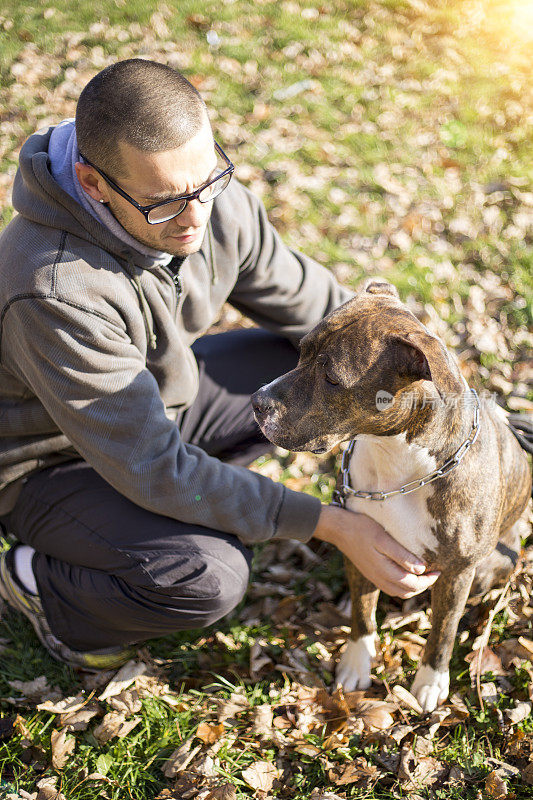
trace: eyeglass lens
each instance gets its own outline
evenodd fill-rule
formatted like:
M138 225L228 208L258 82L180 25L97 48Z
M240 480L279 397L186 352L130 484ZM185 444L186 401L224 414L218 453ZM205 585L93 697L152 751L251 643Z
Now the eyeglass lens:
M157 207L151 210L148 214L148 222L155 223L165 222L180 214L185 208L187 204L186 200L179 199L174 202ZM227 173L226 175L222 175L202 190L198 196L199 202L206 203L218 196L227 186L231 178L231 173Z

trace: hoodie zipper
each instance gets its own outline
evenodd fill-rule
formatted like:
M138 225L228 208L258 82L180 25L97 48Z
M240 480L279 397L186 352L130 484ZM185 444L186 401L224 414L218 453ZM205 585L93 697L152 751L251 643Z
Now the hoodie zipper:
M168 274L171 279L175 289L175 302L174 315L177 311L177 308L180 297L182 293L182 286L180 278L179 273L174 273L167 267L162 265L161 267L166 274Z

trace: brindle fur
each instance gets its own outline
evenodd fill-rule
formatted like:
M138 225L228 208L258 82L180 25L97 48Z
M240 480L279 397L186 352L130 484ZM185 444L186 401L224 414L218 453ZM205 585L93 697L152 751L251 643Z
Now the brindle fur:
M421 444L442 465L468 436L473 420L473 399L461 376L457 363L437 337L433 336L399 300L396 290L388 283L370 279L353 299L333 312L302 340L300 361L295 369L258 392L252 400L261 429L270 440L286 449L323 451L363 433L386 437L405 432L407 442ZM424 553L429 568L442 571L432 590L433 625L421 662L441 671L447 669L461 613L473 583L475 592L486 591L494 582L504 580L512 570L520 548L519 519L530 497L531 479L527 458L493 403L481 400L481 433L459 466L447 476L438 480L426 506L434 522L432 533L439 546ZM354 640L375 631L375 613L378 591L347 561L346 568L352 599L352 636ZM394 403L378 411L375 397L381 389L394 396ZM410 408L400 401L408 392L416 401Z

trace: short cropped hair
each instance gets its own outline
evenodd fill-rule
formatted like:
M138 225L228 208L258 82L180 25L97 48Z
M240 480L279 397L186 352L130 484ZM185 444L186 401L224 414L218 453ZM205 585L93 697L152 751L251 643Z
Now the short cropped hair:
M144 152L158 152L180 147L192 138L208 120L206 106L198 92L186 78L176 70L157 62L135 58L117 62L107 67L90 80L80 95L76 111L76 131L79 150L87 159L112 176L125 176L125 168L116 142L125 142Z

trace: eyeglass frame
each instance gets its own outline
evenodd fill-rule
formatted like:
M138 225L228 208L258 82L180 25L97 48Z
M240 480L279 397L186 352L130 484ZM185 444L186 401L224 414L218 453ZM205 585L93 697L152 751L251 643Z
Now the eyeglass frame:
M114 181L102 170L95 165L80 152L80 155L85 162L99 173L113 189L143 214L146 221L149 225L155 225L162 224L169 221L182 214L186 208L188 203L197 198L200 202L210 202L199 200L199 195L209 186L229 173L231 178L235 169L235 166L222 149L218 143L214 141L216 151L221 155L228 165L226 169L213 179L207 182L193 192L188 194L181 195L154 203L147 206L142 206L129 195ZM186 200L185 204L181 210L176 214L168 219L155 222L151 222L148 218L149 213L155 208L176 202L178 200ZM230 183L228 182L222 191L224 191Z

